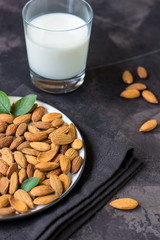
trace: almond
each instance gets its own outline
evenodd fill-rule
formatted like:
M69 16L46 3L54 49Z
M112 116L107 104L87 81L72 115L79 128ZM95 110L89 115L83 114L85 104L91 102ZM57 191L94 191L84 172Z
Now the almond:
M2 148L1 152L1 156L4 161L10 166L11 166L14 161L12 153L10 149L5 147L6 148Z
M115 208L125 210L130 210L136 208L138 206L138 202L136 200L129 198L120 198L115 200L111 202L110 201L110 205Z
M24 147L25 148L29 148L30 146L30 142L28 141L24 141L24 142L20 144L17 148L18 151L22 151Z
M13 136L6 136L2 138L0 138L0 148L9 147L10 145L13 140Z
M71 162L69 158L67 156L63 155L61 156L60 157L60 167L62 171L62 172L66 174L70 172L71 166Z
M30 148L23 148L21 151L26 154L31 155L38 156L40 152L34 149Z
M55 155L57 156L53 158L55 159L51 160L56 163L60 163L60 157L64 154L59 153L61 154Z
M17 128L17 125L13 124L11 124L7 127L6 131L6 135L9 136L14 136Z
M52 121L52 126L54 127L58 127L62 125L63 124L63 120L59 118Z
M4 161L1 159L0 160L0 172L4 175L6 175L8 170L8 164Z
M151 91L146 90L145 89L142 93L143 98L147 101L151 103L157 104L158 103L158 99L156 97Z
M0 114L0 121L3 121L9 124L11 124L13 121L13 116L9 114Z
M0 121L0 133L4 133L6 131L7 127L8 126L6 122L2 121Z
M47 162L53 159L57 153L59 149L59 146L57 145L56 144L55 148L45 152L41 152L38 156L38 161L43 162Z
M144 84L142 83L135 83L130 85L125 89L136 89L140 91L144 90L148 87Z
M137 69L137 73L140 78L142 79L146 79L148 76L147 70L143 67L141 66L140 65Z
M18 137L22 136L25 132L27 128L27 124L25 123L21 123L18 127L16 131L16 135L15 133L16 137Z
M29 111L28 113L32 113L38 106L38 104L36 102Z
M39 161L38 162L37 157L31 155L27 155L26 158L28 163L33 164L31 165L36 165Z
M54 192L54 190L52 189L53 188L47 185L40 185L35 187L29 192L33 195L36 196L44 196Z
M24 143L24 137L22 136L15 138L11 144L10 146L10 150L14 151L23 141Z
M18 125L22 123L29 123L31 119L31 114L29 113L27 114L26 114L16 117L13 121L13 123Z
M42 121L47 122L52 122L54 120L62 117L62 114L61 113L51 112L53 113L49 113L45 114L42 118Z
M24 136L27 141L35 142L39 141L38 142L43 140L47 138L48 134L46 132L42 132L36 133L34 134L29 132L26 132L25 131Z
M49 178L50 178L51 173L52 175L56 175L59 176L62 172L60 167L58 168L57 168L47 173L46 177Z
M33 204L40 205L45 205L50 203L54 201L59 197L55 195L49 195L47 196L39 197L35 198L33 202L35 203Z
M34 172L34 168L32 164L28 164L27 167L27 174L28 178L34 177L33 176Z
M1 177L0 180L0 193L3 195L7 193L9 185L9 182L8 178L4 177Z
M36 150L44 152L50 150L50 145L44 142L32 142L31 141L30 146Z
M18 172L18 167L17 163L12 163L8 169L7 171L7 175L8 179L10 179L12 174L14 173L12 172Z
M39 122L34 122L30 125L37 127L38 129L45 130L52 128L52 124L49 122L37 121Z
M130 71L126 70L125 70L122 75L122 78L125 83L129 84L133 83L133 76Z
M71 148L70 148L66 151L65 156L67 156L71 161L78 156L78 153L75 149Z
M8 206L9 205L9 201L10 195L8 194L4 194L6 195L0 196L0 208L3 208Z
M155 129L157 125L157 121L155 120L150 120L146 122L140 127L139 131L142 132L148 132L154 129L154 127Z
M41 162L37 164L36 163L35 167L40 170L43 171L50 171L54 169L58 168L59 164L54 162Z
M39 133L40 131L41 130L36 127L31 125L28 125L28 131L31 133Z
M72 142L71 147L76 150L80 150L83 146L83 143L81 139L76 139Z
M123 92L121 92L120 96L124 98L132 99L140 97L140 93L139 90L135 89L128 89L124 90Z
M7 134L1 133L0 134L0 139L5 137L6 135Z
M35 177L39 178L39 185L43 180L44 182L45 177L45 173L40 171L41 170L37 169L34 171L34 173L33 177Z
M72 122L69 126L69 130L68 134L72 137L72 143L76 137L76 129L74 125L73 124Z
M51 186L50 181L50 179L46 179L40 183L43 185L47 185Z
M27 161L25 156L22 152L18 151L15 151L14 154L14 158L17 163L20 167L25 168L27 167Z
M20 186L23 182L23 181L27 179L27 175L26 170L27 169L21 168L18 174L19 180L19 182Z
M9 200L11 205L14 209L20 213L24 213L28 212L28 208L25 202L21 200L17 199L16 199L13 197L12 196Z
M73 162L72 160L71 173L74 174L79 171L80 168L83 162L83 158L80 156L76 156L78 157L74 158Z
M69 176L65 174L61 174L60 176L59 174L59 178L63 185L63 188L64 192L68 189L71 184L71 180Z
M58 176L54 175L51 174L50 176L50 180L51 186L54 190L57 196L61 196L63 192L63 187L62 183L59 178Z
M56 130L57 129L52 127L48 129L45 131L45 132L49 134Z
M51 141L57 145L61 145L70 144L73 140L74 139L70 136L72 135L61 133L56 133L56 131L55 130L54 135L51 136Z
M68 149L68 144L64 145L61 145L59 151L60 153L64 155L65 153Z
M21 189L18 189L14 194L14 198L17 199L21 200L21 201L25 202L25 203L29 208L33 209L34 207L33 201L32 200L29 194L25 191Z
M45 108L41 106L39 107L37 107L32 114L32 120L33 122L37 122L37 121L41 120L41 119L43 116L45 112Z
M9 194L14 194L15 190L16 191L18 187L18 176L17 172L13 172L12 176L11 174L9 189Z
M15 212L16 211L12 208L9 207L5 208L0 208L0 216L3 217L12 216Z

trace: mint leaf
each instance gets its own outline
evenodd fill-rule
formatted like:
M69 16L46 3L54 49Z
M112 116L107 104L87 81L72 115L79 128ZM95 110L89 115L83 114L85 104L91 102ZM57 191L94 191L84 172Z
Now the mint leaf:
M0 91L0 113L8 113L6 114L10 113L10 107L11 107L9 98L8 97L3 91Z
M27 95L22 98L15 103L13 107L12 113L14 116L18 116L28 113L30 109L31 109L34 104L36 100L37 96L33 94L28 94L30 95Z
M38 184L40 179L36 177L32 177L27 179L22 183L21 188L22 189L27 192L28 192Z

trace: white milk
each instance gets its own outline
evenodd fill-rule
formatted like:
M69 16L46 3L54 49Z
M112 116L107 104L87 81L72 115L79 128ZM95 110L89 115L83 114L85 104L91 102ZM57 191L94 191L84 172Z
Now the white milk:
M74 77L80 73L85 69L86 64L89 41L88 27L83 25L87 23L80 18L76 16L71 14L61 13L52 13L37 17L32 20L27 28L26 41L28 59L31 70L43 77L56 80L65 79ZM75 28L77 29L70 31ZM33 25L37 27L33 27Z

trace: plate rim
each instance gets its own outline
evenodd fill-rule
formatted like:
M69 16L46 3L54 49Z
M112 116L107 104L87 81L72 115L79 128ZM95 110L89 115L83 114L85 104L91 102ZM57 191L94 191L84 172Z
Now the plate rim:
M79 181L84 171L84 168L86 164L86 145L84 141L84 139L79 129L73 121L65 114L60 110L53 106L49 104L39 100L36 100L35 103L38 102L43 104L48 105L53 108L60 112L66 117L73 123L75 127L78 131L83 142L84 154L84 158L83 163L80 170L79 174L77 178L68 191L64 192L63 195L54 201L35 211L31 211L24 214L20 214L7 217L0 217L0 222L9 221L15 221L21 219L30 218L28 217L34 216L38 214L40 214L46 210L52 207L62 200L72 191ZM17 98L22 98L19 96L8 96L10 100L10 97Z

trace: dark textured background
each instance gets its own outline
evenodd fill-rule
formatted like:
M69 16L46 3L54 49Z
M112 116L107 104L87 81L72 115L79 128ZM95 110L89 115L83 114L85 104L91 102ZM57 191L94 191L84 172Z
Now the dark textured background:
M120 141L125 143L127 139L135 148L135 153L137 157L144 161L145 165L142 171L133 178L114 198L121 197L129 197L134 198L138 201L140 205L136 210L127 212L112 209L108 204L75 233L71 236L69 240L120 240L124 240L128 239L137 240L155 240L160 239L160 206L159 202L160 196L160 126L150 133L144 134L138 132L140 125L145 121L151 118L156 118L160 124L160 110L159 105L153 105L146 102L142 99L128 100L119 97L120 92L125 88L125 84L121 81L121 74L126 69L130 69L134 74L137 82L136 70L137 66L141 65L147 67L150 77L146 80L141 80L140 82L146 83L149 89L160 99L160 13L160 1L150 0L136 0L132 1L120 0L91 0L88 2L92 5L94 12L94 18L88 62L86 81L79 89L72 93L59 96L47 94L36 89L30 82L28 64L27 62L21 14L22 8L26 1L22 0L0 0L0 89L4 92L9 93L17 89L20 85L24 83L36 92L41 93L41 98L44 102L49 95L49 103L58 108L66 114L80 127L82 122L90 127L95 129L103 135Z

